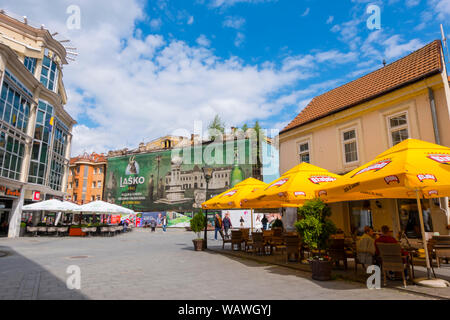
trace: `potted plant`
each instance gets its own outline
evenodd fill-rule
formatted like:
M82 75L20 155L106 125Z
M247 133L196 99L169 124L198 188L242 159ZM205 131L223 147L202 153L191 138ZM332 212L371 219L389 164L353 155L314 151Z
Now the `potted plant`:
M299 220L294 224L303 241L307 245L311 251L316 250L318 254L309 259L312 270L312 279L323 281L331 279L332 261L326 253L329 242L330 236L336 232L336 227L333 222L328 218L331 216L331 209L321 199L315 199L306 202L302 207L298 209Z
M205 226L205 217L202 211L200 211L191 219L190 223L190 227L193 232L197 234L197 238L192 240L196 251L202 251L205 249L205 245L204 240L201 236L201 232L204 230Z
M26 227L27 227L25 222L21 222L20 226L20 230L19 237L24 237L26 233Z

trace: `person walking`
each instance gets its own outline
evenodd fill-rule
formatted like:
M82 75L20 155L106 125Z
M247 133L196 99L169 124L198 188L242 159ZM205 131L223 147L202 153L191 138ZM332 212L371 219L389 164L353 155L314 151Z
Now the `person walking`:
M241 228L244 227L244 222L245 222L242 216L241 215L240 222L240 226Z
M261 221L262 222L262 226L263 230L267 230L268 219L267 218L265 214L264 215Z
M150 220L151 232L155 232L155 231L157 224L157 220L156 222L155 218L152 217L152 218L151 222Z
M226 213L225 218L223 220L223 225L225 233L225 238L229 239L229 235L228 230L232 228L232 225L231 220L229 216L229 213Z
M224 236L222 230L223 227L222 220L219 214L216 214L215 217L215 240L219 240L217 239L217 235L218 231L222 237L223 240L224 238Z
M162 218L162 224L163 232L166 232L167 224L167 217L165 214Z

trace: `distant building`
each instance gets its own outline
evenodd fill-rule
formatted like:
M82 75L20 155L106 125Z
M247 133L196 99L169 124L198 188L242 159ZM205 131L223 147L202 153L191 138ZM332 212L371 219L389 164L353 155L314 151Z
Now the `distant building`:
M140 212L169 211L190 212L201 207L201 203L207 199L224 191L247 178L252 177L259 179L265 179L265 172L269 173L266 178L272 180L278 177L278 158L271 153L279 153L272 145L272 141L269 137L262 140L260 153L263 159L255 162L257 153L256 142L244 137L238 139L233 134L224 135L224 141L220 142L208 141L201 141L200 137L193 135L189 138L181 137L167 136L154 140L147 144L141 143L139 147L133 150L126 149L108 152L107 161L107 168L104 197L106 201L118 204ZM210 165L213 167L213 174L208 186L208 194L206 194L206 183L202 169L208 155L218 160ZM276 174L272 177L269 170L265 171L264 166L268 161L277 160L271 164L275 167Z
M92 201L103 200L104 181L107 161L105 155L95 153L89 154L85 153L77 157L71 158L67 189L67 194L66 199L79 204L85 204Z
M0 235L18 237L22 215L22 205L35 201L53 198L64 199L67 178L73 125L76 123L64 108L67 98L63 80L62 66L67 64L67 53L63 44L56 40L47 29L32 27L27 20L20 21L7 15L1 9L0 14L0 159L0 224L9 223L9 227L0 229Z
M450 87L441 42L436 40L410 54L375 71L316 97L280 133L280 171L283 173L302 162L308 162L338 174L344 174L368 162L389 148L408 138L418 139L450 147ZM361 234L367 224L380 231L382 225L388 225L395 233L403 231L411 238L421 238L416 200L402 199L380 199L375 200L343 202L332 204L332 218L338 227L348 234ZM450 215L447 198L440 201L426 201L426 206L430 208L432 223L428 221L429 231L440 232L441 235L450 233L447 227Z

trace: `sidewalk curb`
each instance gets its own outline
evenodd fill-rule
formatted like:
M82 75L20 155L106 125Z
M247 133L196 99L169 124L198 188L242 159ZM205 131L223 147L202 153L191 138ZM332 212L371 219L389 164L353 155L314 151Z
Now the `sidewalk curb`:
M225 251L220 250L222 249L206 249L212 253L224 255L240 259L252 261L270 266L275 266L287 268L292 270L311 273L310 268L300 269L296 267L280 263L272 262L261 261L251 256L239 256L231 252ZM427 293L419 292L407 288L399 287L389 287L386 289L393 289L398 291L405 292L413 294L440 300L450 300L449 298L431 294ZM341 280L358 283L365 283L352 278L339 275L336 277Z

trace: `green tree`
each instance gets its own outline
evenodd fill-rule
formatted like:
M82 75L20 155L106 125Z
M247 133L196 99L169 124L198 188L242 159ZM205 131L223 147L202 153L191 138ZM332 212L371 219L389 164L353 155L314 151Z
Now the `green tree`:
M300 220L295 223L295 227L302 238L304 243L308 245L310 249L319 250L319 254L328 247L329 239L331 235L336 233L336 227L333 222L329 218L331 215L331 208L320 199L315 199L306 202L303 206L298 209L298 213Z
M244 133L244 135L249 128L247 124L246 123L242 126L242 130Z
M219 115L216 115L213 120L208 126L208 130L210 137L210 138L215 136L217 132L224 134L225 130L225 123L223 122L222 121Z

